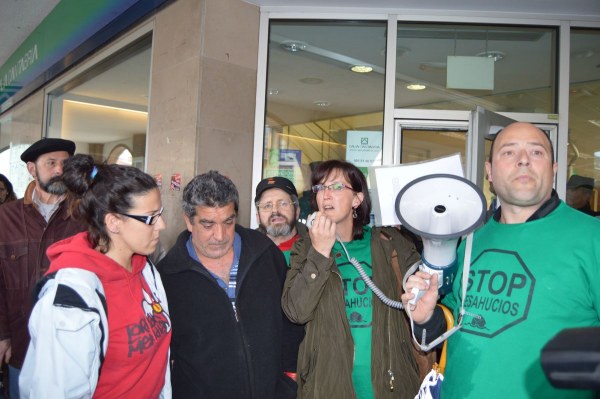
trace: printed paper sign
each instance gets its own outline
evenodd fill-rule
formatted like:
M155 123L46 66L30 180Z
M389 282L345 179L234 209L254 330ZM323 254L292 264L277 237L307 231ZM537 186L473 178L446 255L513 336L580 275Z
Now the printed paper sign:
M382 131L348 131L347 133L346 160L358 167L380 166L382 162Z

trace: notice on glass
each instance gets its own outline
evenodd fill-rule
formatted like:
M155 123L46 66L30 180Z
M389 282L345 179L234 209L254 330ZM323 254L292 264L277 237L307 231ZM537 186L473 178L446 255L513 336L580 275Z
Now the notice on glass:
M382 162L382 131L347 131L346 154L346 161L351 163L360 168L365 168L371 166L379 166Z

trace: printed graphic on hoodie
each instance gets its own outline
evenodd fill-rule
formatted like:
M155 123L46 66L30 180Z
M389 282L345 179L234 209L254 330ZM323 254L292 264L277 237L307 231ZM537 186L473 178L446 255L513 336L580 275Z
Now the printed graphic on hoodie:
M127 331L129 348L128 357L132 357L136 353L142 354L146 350L150 349L156 342L159 338L167 334L171 329L171 325L170 318L156 297L142 288L143 298L141 305L145 316L137 323L131 324L127 326Z

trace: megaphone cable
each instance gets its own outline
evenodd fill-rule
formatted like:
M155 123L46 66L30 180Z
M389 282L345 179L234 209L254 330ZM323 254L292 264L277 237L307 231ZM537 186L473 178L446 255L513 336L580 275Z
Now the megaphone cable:
M364 270L360 264L359 261L352 257L351 258L344 244L338 235L336 235L336 239L340 244L346 256L349 261L355 268L359 274L361 278L365 283L380 300L386 305L396 309L403 309L403 305L401 301L396 301L389 298L381 291L369 277ZM309 229L311 228L315 218L316 213L313 213L308 216L306 225Z
M337 241L339 242L347 258L350 262L355 268L364 282L381 301L386 305L393 308L398 309L402 309L403 305L401 301L396 301L389 298L381 291L369 277L364 270L360 264L359 261L352 257L351 258L345 246L341 240L337 235L336 237Z
M412 339L420 349L427 352L433 349L447 339L462 327L463 316L467 313L464 306L466 295L470 267L473 235L471 231L467 236L466 241L464 258L461 285L462 283L461 291L462 295L458 323L452 328L444 333L428 344L426 344L426 331L424 328L422 333L421 342L417 341L414 331L414 321L412 317L412 312L409 306L405 308L410 321ZM403 287L405 292L407 292L406 286L406 282L409 276L418 268L420 261L418 261L408 270L403 279Z

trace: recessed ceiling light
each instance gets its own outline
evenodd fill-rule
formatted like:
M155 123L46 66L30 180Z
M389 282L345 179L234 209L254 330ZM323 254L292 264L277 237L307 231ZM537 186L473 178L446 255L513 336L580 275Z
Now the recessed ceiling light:
M372 71L373 69L373 67L365 65L354 65L350 68L351 70L352 71L358 73L368 73Z
M320 107L329 107L331 105L330 101L324 100L316 100L318 101L314 101L313 104Z
M422 84L414 83L412 84L408 84L406 87L407 89L415 91L422 90L426 89L426 86Z
M494 59L495 62L500 61L505 58L506 54L500 51L495 51L491 50L493 51L486 51L476 54L476 56L490 58Z
M302 51L306 49L308 45L306 43L299 41L285 41L280 44L282 48L286 50L291 52L295 52Z
M279 90L275 88L272 88L268 89L268 95L270 96L274 96L279 94Z
M305 77L307 78L303 78L299 79L300 82L306 84L310 84L314 85L322 83L322 79L318 78L310 77Z

